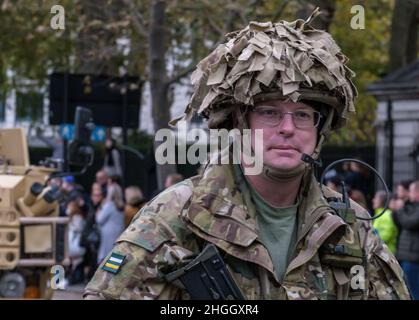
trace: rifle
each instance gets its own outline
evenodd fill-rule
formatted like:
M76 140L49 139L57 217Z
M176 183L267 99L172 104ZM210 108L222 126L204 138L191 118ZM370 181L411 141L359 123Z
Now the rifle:
M244 296L233 279L215 245L209 243L199 255L185 266L166 275L166 280L187 291L192 299L203 300L245 300Z

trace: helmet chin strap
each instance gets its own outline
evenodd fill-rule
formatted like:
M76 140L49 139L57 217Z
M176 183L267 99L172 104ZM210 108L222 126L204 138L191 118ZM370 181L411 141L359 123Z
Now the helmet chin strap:
M302 176L307 172L313 170L314 165L320 165L320 162L318 160L322 146L325 140L330 129L331 123L333 119L334 111L332 107L319 134L319 140L313 153L310 155L302 153L301 158L302 162L296 167L292 169L281 169L272 167L264 164L262 169L263 175L272 180L280 182L288 182L300 176ZM244 114L239 113L239 121L242 128L248 128L247 122L243 115Z

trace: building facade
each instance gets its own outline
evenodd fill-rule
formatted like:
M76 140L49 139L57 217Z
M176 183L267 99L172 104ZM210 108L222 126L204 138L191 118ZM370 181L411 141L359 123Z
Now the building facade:
M376 149L377 169L382 174L388 185L392 189L399 181L407 179L419 179L419 59L413 63L390 74L384 78L374 83L367 88L367 91L375 96L378 101L377 115L375 123L377 139L376 140Z

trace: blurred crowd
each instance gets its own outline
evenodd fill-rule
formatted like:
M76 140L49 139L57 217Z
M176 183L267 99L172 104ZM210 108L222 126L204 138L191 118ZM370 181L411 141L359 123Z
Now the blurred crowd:
M122 171L120 152L116 147L114 139L107 139L106 144L106 152L102 169L96 172L95 179L90 188L86 188L76 183L76 179L72 175L61 178L54 178L50 181L51 185L60 190L62 195L59 200L59 207L60 216L66 216L70 218L68 229L68 248L70 259L70 264L66 271L66 282L70 285L85 283L90 280L100 263L112 249L116 240L129 224L133 218L147 201L139 186L131 185L123 189L121 185ZM166 188L182 180L182 176L177 173L167 176L165 186ZM158 194L161 190L156 190L153 195Z
M137 186L128 186L123 190L120 183L120 178L117 174L109 176L106 170L102 169L96 173L95 181L88 192L80 185L76 183L74 177L55 178L51 183L60 188L63 195L60 200L60 216L69 216L70 220L68 230L68 248L71 263L66 273L68 284L86 283L92 276L100 263L112 249L116 240L147 201L141 189ZM179 173L167 176L165 187L169 187L183 179Z
M378 217L372 222L375 231L389 248L391 252L395 254L404 272L405 278L412 295L415 300L419 300L419 181L408 180L400 181L397 185L394 192L388 195L385 190L376 190L370 202L368 198L369 191L368 186L369 174L358 162L348 162L343 164L342 173L335 170L328 171L325 176L326 185L336 191L342 192L342 180L345 184L350 198L368 210L372 216Z

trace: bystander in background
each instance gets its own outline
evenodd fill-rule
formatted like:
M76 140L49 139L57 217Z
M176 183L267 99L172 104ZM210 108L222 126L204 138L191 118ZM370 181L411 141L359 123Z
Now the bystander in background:
M116 182L112 184L108 185L107 195L104 201L102 208L97 212L96 221L100 230L100 244L98 252L98 263L100 263L111 250L114 243L124 229L124 207L122 189Z
M75 284L81 283L85 280L84 267L84 257L86 250L81 244L81 239L83 230L85 226L86 220L85 222L86 212L82 209L84 208L83 203L84 200L79 196L75 196L70 199L67 204L67 209L66 211L70 218L68 229L69 256L70 258L70 275L68 280L70 285Z
M105 153L104 164L103 169L109 177L117 175L117 176L122 177L123 175L123 171L121 161L121 155L120 150L119 150L116 145L116 141L112 138L110 138L105 141Z
M401 264L406 276L408 286L414 299L419 301L419 180L411 183L409 187L408 200L410 202L401 209L393 214L393 218L400 231L400 235L396 255Z
M146 201L142 192L140 188L136 186L130 186L125 189L125 199L126 201L124 210L125 214L125 227L127 227L130 223L132 219L143 206L146 202Z
M394 222L392 216L392 212L390 209L386 209L384 213L379 217L373 221L373 226L377 231L382 240L386 243L392 253L395 254L396 250L398 231L397 227ZM375 216L383 212L386 198L387 195L385 191L381 190L376 192L374 197L372 201L373 203L374 214Z

